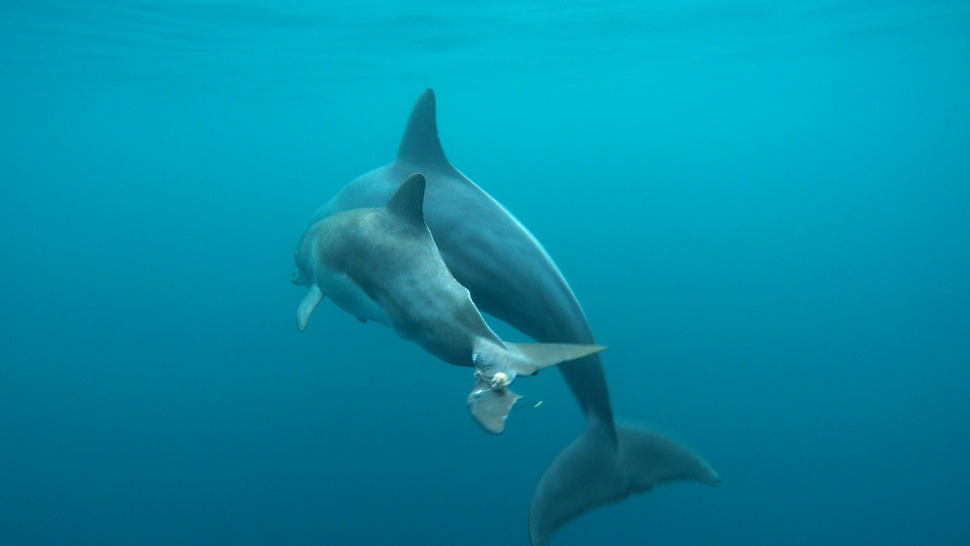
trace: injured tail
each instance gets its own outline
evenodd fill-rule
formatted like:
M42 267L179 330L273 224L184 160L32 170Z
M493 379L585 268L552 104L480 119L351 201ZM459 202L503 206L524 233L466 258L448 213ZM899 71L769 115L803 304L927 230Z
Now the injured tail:
M646 492L659 484L674 481L694 481L714 486L721 483L717 473L705 462L682 445L649 430L628 425L616 424L617 443L613 441L606 426L591 418L584 432L552 462L540 480L533 497L529 517L530 540L533 546L545 546L553 534L563 525L591 509L622 500L632 493Z
M467 400L469 410L479 425L492 434L499 434L504 430L505 422L510 410L521 396L508 388L518 375L532 375L544 368L586 356L606 349L606 347L595 345L527 343L512 343L506 342L501 345L483 339L476 347L473 359L475 366L475 382Z

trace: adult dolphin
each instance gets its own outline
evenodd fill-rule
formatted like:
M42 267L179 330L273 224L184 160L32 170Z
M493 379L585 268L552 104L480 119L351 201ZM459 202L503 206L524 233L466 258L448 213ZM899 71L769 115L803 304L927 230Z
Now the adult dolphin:
M539 342L595 344L592 332L579 303L555 263L532 234L501 205L452 166L443 153L437 133L433 90L427 89L416 102L409 119L395 160L350 182L314 215L314 223L339 211L383 206L405 178L418 171L426 177L424 216L449 271L468 290L479 309L507 323ZM711 467L685 447L644 428L615 424L599 354L593 354L558 366L586 416L586 426L581 435L556 457L539 481L532 500L529 517L529 533L532 546L544 546L558 528L592 508L627 498L631 493L649 491L655 484L686 479L716 486L720 479Z

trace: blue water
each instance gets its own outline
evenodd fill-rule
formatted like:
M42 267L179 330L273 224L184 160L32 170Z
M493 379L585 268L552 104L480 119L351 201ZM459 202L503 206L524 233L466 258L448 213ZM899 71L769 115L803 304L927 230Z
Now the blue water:
M448 2L52 2L35 0L0 4L0 545L207 544L270 545L335 544L526 545L526 515L533 487L552 458L579 433L584 421L558 372L522 380L518 390L542 406L515 411L503 436L488 437L466 415L467 371L442 364L378 325L361 324L331 304L322 304L302 335L293 322L302 291L288 283L293 250L315 209L352 178L391 160L411 106L426 86L437 91L440 137L451 162L508 207L542 241L576 290L600 342L616 414L667 433L698 451L721 473L722 487L672 484L582 517L558 533L554 546L601 544L855 545L968 544L970 531L970 8L966 2L614 2L552 7L542 2L498 2L471 8Z

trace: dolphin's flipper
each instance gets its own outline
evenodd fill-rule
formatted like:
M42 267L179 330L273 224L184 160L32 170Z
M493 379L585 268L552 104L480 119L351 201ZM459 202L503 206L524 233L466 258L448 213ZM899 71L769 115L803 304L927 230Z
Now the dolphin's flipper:
M476 372L476 381L468 397L467 403L472 416L483 429L492 434L500 434L504 429L506 419L511 409L522 396L507 388L507 382L503 386L500 378L497 385L495 379L489 380L484 374Z
M324 295L317 286L313 283L300 303L297 312L297 324L300 332L304 331L310 316L319 302L323 299Z
M683 446L661 435L639 427L617 424L616 429L618 440L616 447L603 436L609 432L595 421L590 421L583 433L553 461L540 480L533 497L529 518L530 539L533 546L545 546L553 534L564 524L593 508L623 500L632 493L646 492L658 484L675 481L694 481L714 486L721 483L717 473L705 462Z

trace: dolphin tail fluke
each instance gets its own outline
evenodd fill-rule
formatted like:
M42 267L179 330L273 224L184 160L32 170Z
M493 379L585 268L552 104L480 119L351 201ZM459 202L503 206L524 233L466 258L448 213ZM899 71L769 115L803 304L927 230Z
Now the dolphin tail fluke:
M476 370L475 375L476 381L467 399L469 410L477 422L489 433L498 434L503 431L508 413L521 396L507 388L519 375L533 375L542 369L563 362L577 359L607 348L596 345L530 343L514 343L504 342L501 347L489 344L477 347L474 359Z
M527 362L519 361L513 370L517 375L531 375L544 368L564 362L573 360L605 350L606 346L577 344L547 343L520 343L504 342L505 345L517 351L525 357Z
M661 435L642 428L626 425L616 425L616 443L607 427L591 418L584 432L553 461L540 480L533 497L529 517L530 540L533 546L546 546L550 538L561 526L594 508L619 501L633 493L646 492L659 484L674 481L694 481L714 486L721 483L717 473L705 462L683 446Z
M500 434L504 429L506 419L510 411L521 396L507 388L493 388L493 381L489 381L482 373L476 373L476 381L468 397L468 407L473 417L480 426L491 434Z

